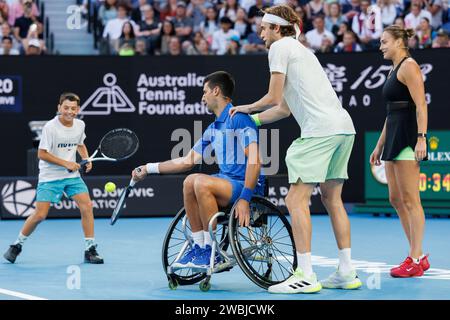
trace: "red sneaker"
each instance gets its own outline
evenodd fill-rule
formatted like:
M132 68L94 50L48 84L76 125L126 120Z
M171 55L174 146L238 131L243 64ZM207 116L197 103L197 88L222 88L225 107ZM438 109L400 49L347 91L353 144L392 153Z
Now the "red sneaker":
M414 263L412 259L413 258L407 257L404 262L397 267L391 269L391 273L390 273L392 277L406 278L409 277L418 277L422 276L424 272L422 267L420 263L418 264Z
M421 265L424 272L426 271L430 268L430 264L428 260L428 258L429 254L427 254L421 259L420 260L420 265Z

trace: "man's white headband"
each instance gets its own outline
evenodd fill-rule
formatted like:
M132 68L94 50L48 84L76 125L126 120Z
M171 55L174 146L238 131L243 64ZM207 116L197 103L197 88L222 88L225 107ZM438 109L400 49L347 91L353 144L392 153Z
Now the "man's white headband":
M301 32L298 24L292 24L286 20L279 16L267 13L265 13L262 19L262 22L264 22L278 25L283 26L289 26L293 25L296 33L296 38L297 40Z

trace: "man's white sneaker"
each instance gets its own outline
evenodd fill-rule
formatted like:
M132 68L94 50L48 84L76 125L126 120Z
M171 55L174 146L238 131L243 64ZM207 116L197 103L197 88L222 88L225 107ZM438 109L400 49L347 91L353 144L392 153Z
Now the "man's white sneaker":
M351 290L361 288L362 284L361 280L359 279L355 270L353 270L346 274L342 274L338 269L326 279L321 281L323 288L334 289L342 289Z
M269 293L283 293L287 294L300 293L314 293L319 292L322 288L321 284L317 280L316 274L314 272L310 277L306 277L301 269L297 268L298 269L294 271L292 276L283 282L276 285L270 286L268 290Z

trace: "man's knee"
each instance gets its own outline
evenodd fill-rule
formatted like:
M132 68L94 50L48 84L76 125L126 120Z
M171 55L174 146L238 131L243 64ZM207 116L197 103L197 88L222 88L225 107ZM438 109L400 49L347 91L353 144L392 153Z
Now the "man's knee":
M91 200L86 200L88 201L84 201L80 203L79 204L79 208L82 214L83 213L89 213L93 211L93 205Z
M310 199L306 196L295 194L289 192L285 199L286 205L289 211L291 212L295 209L301 208L299 209L303 210L309 208L309 203Z
M198 176L198 174L191 174L186 177L183 183L183 193L186 195L195 193L194 192L194 185L195 181Z
M197 178L196 178L194 182L194 188L196 196L199 197L205 196L210 194L211 192L211 184L210 180L206 177L201 177L201 176Z

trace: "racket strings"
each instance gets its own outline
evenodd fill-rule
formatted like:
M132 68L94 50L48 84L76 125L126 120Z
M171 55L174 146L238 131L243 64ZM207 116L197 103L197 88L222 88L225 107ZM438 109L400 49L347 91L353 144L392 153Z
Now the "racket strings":
M121 160L127 158L133 155L137 151L139 144L138 138L133 132L129 130L124 129L122 130L116 130L110 133L104 137L101 143L100 147L102 154L110 158Z

